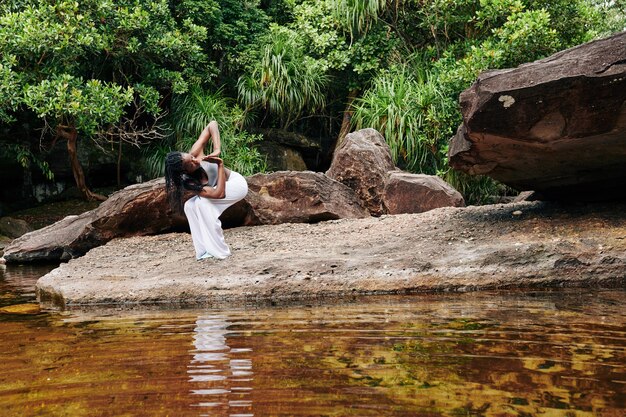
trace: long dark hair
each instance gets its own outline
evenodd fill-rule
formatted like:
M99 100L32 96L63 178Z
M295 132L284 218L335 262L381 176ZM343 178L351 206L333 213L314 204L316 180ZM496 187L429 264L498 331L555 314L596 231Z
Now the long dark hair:
M202 188L200 168L191 174L187 174L183 167L182 153L175 151L167 154L165 161L165 173L166 191L169 204L172 210L180 214L183 214L183 190L189 190L199 192Z

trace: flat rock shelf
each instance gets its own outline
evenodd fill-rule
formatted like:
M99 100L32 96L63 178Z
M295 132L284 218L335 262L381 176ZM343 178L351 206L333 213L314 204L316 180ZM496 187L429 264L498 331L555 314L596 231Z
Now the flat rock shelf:
M418 214L391 215L361 219L343 219L310 224L287 224L229 229L224 233L234 255L225 260L195 260L190 234L180 233L116 239L60 266L41 278L37 284L38 298L45 306L67 308L74 306L113 304L161 304L213 306L239 304L292 303L348 297L354 295L497 289L604 286L624 287L626 283L626 203L565 205L545 202L523 202L461 208L441 208Z

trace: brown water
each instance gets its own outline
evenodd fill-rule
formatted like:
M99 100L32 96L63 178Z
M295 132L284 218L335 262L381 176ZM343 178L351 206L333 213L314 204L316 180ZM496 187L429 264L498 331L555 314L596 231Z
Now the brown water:
M10 267L0 271L0 323L0 416L527 416L626 416L626 293L625 289L519 293L477 293L400 297L372 297L339 305L220 310L114 309L39 313L34 302L34 283L46 268Z

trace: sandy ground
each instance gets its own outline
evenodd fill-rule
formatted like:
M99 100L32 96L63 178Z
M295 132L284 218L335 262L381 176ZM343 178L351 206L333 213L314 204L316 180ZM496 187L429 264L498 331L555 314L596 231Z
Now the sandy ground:
M294 303L360 294L407 293L434 291L463 291L500 288L526 288L572 286L625 286L626 279L626 204L594 205L590 204L566 205L540 202L519 203L460 208L444 208L418 214L409 214L353 220L344 219L313 224L288 224L229 229L224 233L234 255L225 260L195 260L190 234L171 234L115 240L59 267L40 279L37 285L38 297L47 306L67 307L89 304L165 303L209 306L231 304Z

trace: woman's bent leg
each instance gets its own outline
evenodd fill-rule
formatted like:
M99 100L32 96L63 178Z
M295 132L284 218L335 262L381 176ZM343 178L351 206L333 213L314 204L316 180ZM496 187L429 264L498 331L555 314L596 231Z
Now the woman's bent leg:
M219 216L228 208L244 198L248 192L248 186L244 177L237 172L231 171L228 181L226 181L225 198L221 199L212 200L219 211Z
M190 207L191 216L187 216L194 219L195 225L193 229L190 220L190 227L196 251L196 256L198 259L207 254L216 258L222 259L230 255L230 250L225 242L223 232L219 218L220 212L214 204L215 200L199 197L193 197L198 199L194 205Z
M221 259L228 257L231 253L229 248L225 241L224 236L219 217L227 208L244 198L249 190L245 178L238 173L233 171L230 175L229 179L226 183L225 198L221 199L209 199L196 196L188 200L185 204L184 208L190 227L193 242L197 260L208 255Z
M197 205L200 199L199 197L195 196L186 201L183 208L190 227L192 239L195 251L196 259L200 259L206 252L205 246L201 237L202 235L201 228L201 220L198 216Z

